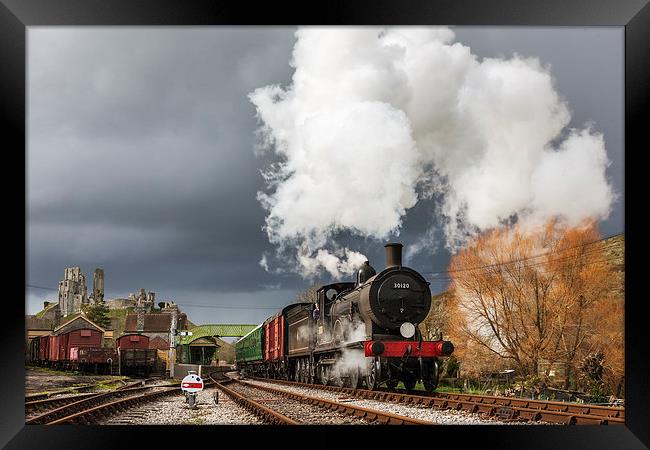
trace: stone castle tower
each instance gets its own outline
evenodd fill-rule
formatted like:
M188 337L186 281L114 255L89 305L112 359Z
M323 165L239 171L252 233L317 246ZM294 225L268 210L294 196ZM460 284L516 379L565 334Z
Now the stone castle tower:
M81 272L79 267L65 268L64 277L60 282L58 295L59 299L59 308L63 317L80 311L82 304L88 303L87 289L85 277Z
M93 279L93 292L92 297L94 302L100 302L104 300L104 271L100 268L96 268L94 272Z

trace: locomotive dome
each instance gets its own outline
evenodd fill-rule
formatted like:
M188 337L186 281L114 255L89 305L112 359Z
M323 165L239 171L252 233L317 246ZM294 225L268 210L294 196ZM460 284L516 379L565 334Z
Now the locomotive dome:
M360 268L357 273L357 285L361 285L367 281L376 274L376 270L369 264L369 261L365 261L363 265Z

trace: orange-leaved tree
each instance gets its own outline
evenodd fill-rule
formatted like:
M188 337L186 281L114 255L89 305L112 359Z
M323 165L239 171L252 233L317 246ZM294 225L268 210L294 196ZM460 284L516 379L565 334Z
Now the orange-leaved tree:
M494 367L501 366L505 360L525 375L548 375L551 367L560 363L564 368L567 379L576 379L575 373L578 361L589 350L604 344L600 337L604 332L604 323L596 312L609 305L615 274L613 266L606 253L594 222L586 222L575 227L568 227L556 221L551 221L541 227L521 226L495 229L480 235L451 258L450 269L454 299L450 329L463 348L481 349L492 357ZM615 343L622 348L622 342Z

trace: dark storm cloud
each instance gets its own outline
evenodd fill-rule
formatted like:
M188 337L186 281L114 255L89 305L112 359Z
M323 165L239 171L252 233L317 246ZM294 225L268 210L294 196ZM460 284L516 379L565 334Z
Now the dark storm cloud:
M35 284L56 287L65 266L80 265L88 278L96 265L105 268L107 294L121 295L144 287L164 294L199 291L242 292L259 290L263 284L277 283L258 266L261 253L268 245L261 229L264 213L256 201L256 192L261 188L260 159L254 155L256 118L246 95L259 85L290 80L289 56L294 41L292 29L89 29L32 28L29 35L29 63L28 242L29 280Z
M263 85L289 83L292 72L289 62L294 41L293 28L48 28L32 27L28 34L28 135L27 172L28 241L28 282L55 289L67 266L81 266L89 281L96 266L105 269L107 297L123 296L142 287L156 292L159 299L174 299L177 303L192 305L237 305L256 308L278 308L291 300L297 289L308 283L293 275L269 275L257 264L263 252L273 251L262 229L265 213L255 196L263 186L260 171L270 156L255 156L257 119L246 94ZM480 56L509 56L514 51L550 63L561 94L566 97L572 110L574 127L594 120L596 129L603 132L612 164L607 171L617 192L622 192L622 31L611 29L486 29L454 28L458 38ZM193 321L260 322L273 309L215 309L193 306L185 308ZM417 240L436 220L432 203L421 202L407 214L399 240L407 244ZM376 268L384 267L383 249L380 242L348 236L340 242L367 255ZM413 257L411 265L424 272L445 269L449 255L440 244L435 251ZM622 197L603 226L603 234L623 232ZM56 292L28 290L28 312L36 312L44 298L56 298ZM434 292L444 289L444 283L429 276Z

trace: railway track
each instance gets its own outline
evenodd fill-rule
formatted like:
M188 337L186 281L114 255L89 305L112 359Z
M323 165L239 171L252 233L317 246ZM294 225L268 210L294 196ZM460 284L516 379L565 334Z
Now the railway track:
M98 388L98 386L103 383L97 382L99 383L80 385L82 386L73 386L37 394L29 394L25 396L25 403L29 402L36 401L49 398L58 395L64 394L68 394L73 392L83 392ZM116 383L122 380L116 380L115 383Z
M225 386L226 383L217 383L217 387L241 405L268 423L286 425L311 424L339 424L343 423L405 425L436 425L433 422L360 406L287 391L267 386L262 386L244 381L234 379L229 383L238 387L234 389ZM265 395L260 393L267 393L272 395Z
M154 386L144 386L145 380L139 380L128 384L110 392L85 394L79 396L49 399L26 403L26 413L30 409L37 411L45 409L47 410L27 419L25 424L41 424L50 425L64 423L93 423L99 418L131 406L156 399L163 395L180 392L176 383ZM145 392L150 390L154 392Z
M39 397L33 401L30 396L26 397L25 406L25 413L28 420L37 414L52 410L81 400L88 399L98 395L97 391L90 393L84 393L65 396L53 396L46 398ZM112 392L119 391L145 385L146 383L157 380L156 378L148 378L150 379L138 380L129 382L125 382L122 386L118 387ZM96 387L96 385L92 385L91 386Z
M416 395L397 392L375 391L297 382L259 378L252 379L270 383L344 393L357 398L399 403L409 405L417 405L444 410L449 409L478 413L507 422L514 421L544 422L556 424L597 424L604 425L625 423L624 409L604 406L574 404L559 402L521 399L505 397L487 396L470 394L438 393L431 395Z

